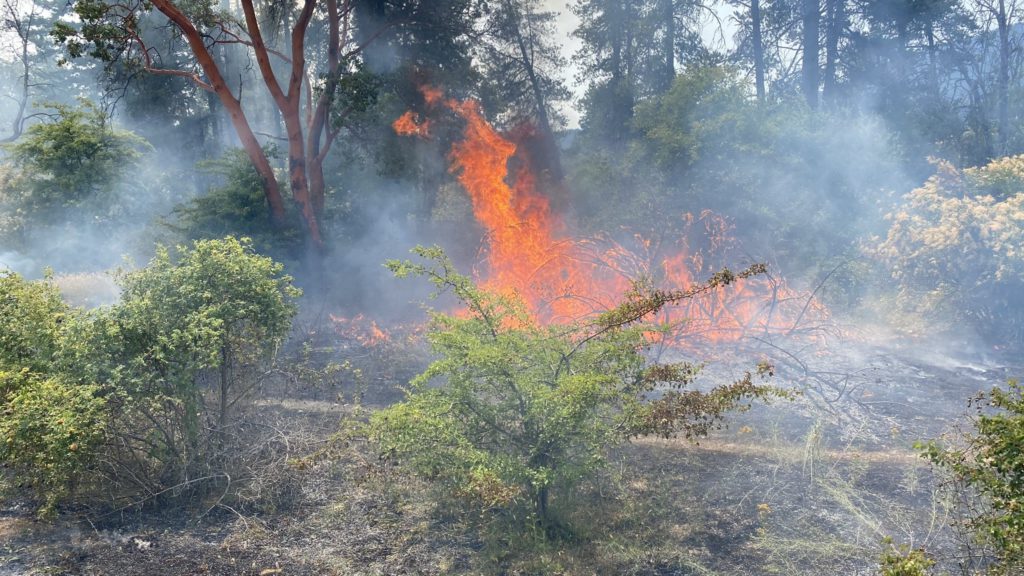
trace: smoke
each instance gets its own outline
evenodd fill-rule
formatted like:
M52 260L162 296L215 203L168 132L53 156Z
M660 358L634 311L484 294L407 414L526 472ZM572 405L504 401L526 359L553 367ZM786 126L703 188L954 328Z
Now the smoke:
M563 138L570 174L571 211L579 216L580 232L624 237L623 224L662 231L663 221L709 209L733 221L743 261L769 261L774 273L813 289L840 260L861 259L860 243L885 231L885 217L901 194L919 184L924 175L913 168L922 162L927 139L907 148L914 135L902 134L880 110L886 102L876 90L847 94L844 108L825 112L788 109L790 105L759 108L750 102L736 108L712 95L663 116L666 121L689 113L692 122L677 125L674 133L699 142L693 158L658 162L657 153L666 146L641 125L628 126L635 131L631 148L615 148L615 142L600 143L610 153L598 159L590 135L571 128ZM126 256L139 263L148 259L155 241L173 242L178 239L158 223L177 206L208 190L212 182L195 169L196 160L218 156L234 139L217 102L178 78L137 77L118 97L116 122L146 137L155 148L104 201L114 208L102 215L87 210L66 214L28 232L19 246L0 246L0 264L37 276L45 265L62 274L107 269L121 264ZM403 258L412 245L440 243L453 252L465 270L472 266L479 244L466 240L478 232L473 221L435 221L421 199L446 178L408 183L428 170L442 175L447 171L442 150L419 153L419 173L392 177L375 174L373 168L335 171L332 186L352 200L335 227L335 248L327 264L324 300L336 306L373 313L384 321L403 318L427 292L415 281L395 281L381 265L388 258ZM254 102L265 89L244 49L236 47L223 53L226 74L241 99ZM855 292L854 300L870 299L890 288L879 283L886 271L874 271L858 278L856 274L833 274L827 281L824 293ZM390 73L422 56L386 37L365 54L368 66L375 72ZM566 55L576 54L580 39L569 36L579 21L562 3L547 1L541 6L560 12L559 24L566 39L561 48ZM281 122L270 112L254 105L251 119L266 143L277 143ZM356 19L362 30L375 30L387 17L360 3ZM571 58L563 77L575 78L580 60ZM316 279L300 277L299 281L315 292ZM578 97L587 87L573 82ZM681 78L692 73L693 69L680 70Z
M367 194L369 201L358 202L345 220L356 224L345 230L343 224L336 232L345 235L325 264L327 281L323 286L327 291L321 301L347 315L362 313L384 324L406 322L413 318L422 318L419 305L429 299L429 286L426 280L415 278L401 280L395 278L383 265L388 259L408 259L410 249L417 245L430 245L441 241L440 235L433 231L416 216L419 202L414 186L394 182L377 182L372 184Z
M0 252L0 269L8 269L23 275L29 275L35 273L38 267L34 260L16 252L10 251Z

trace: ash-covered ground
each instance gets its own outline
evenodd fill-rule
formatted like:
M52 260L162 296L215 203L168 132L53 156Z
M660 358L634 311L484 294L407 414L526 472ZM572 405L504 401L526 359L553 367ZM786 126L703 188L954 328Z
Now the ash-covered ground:
M799 342L752 340L722 351L704 369L702 383L732 380L764 358L776 365L775 385L800 392L793 401L777 401L728 418L728 427L695 444L679 439L639 438L615 451L608 471L565 498L580 537L557 553L564 574L823 574L874 574L884 538L926 549L950 566L958 553L953 496L913 447L915 441L941 437L966 423L967 399L1024 372L1024 367L996 351L945 351L908 340L834 336L801 348ZM0 513L0 576L48 574L371 574L536 573L529 558L521 558L466 528L465 512L436 505L426 484L376 460L357 444L337 447L330 458L309 460L293 497L277 509L236 511L204 501L191 510L171 514L129 511L99 517L69 509L54 523L34 520L29 502L7 501ZM360 387L276 391L254 409L313 453L329 444L341 418L352 415L357 394L363 408L381 406L401 397L397 387L408 378L383 348L373 349L352 341L333 345L334 354L354 360L365 377Z

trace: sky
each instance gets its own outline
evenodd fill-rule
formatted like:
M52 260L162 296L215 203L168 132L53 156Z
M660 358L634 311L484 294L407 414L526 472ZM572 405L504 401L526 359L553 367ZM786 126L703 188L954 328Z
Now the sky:
M577 68L572 57L578 50L581 44L580 40L572 35L578 24L578 19L569 8L570 4L565 0L543 0L542 3L545 9L558 13L557 26L562 51L569 65L565 70L563 78L573 93L574 100L578 100L583 94L584 86L577 85L576 80ZM579 115L573 105L562 105L562 111L568 123L568 128L579 128Z

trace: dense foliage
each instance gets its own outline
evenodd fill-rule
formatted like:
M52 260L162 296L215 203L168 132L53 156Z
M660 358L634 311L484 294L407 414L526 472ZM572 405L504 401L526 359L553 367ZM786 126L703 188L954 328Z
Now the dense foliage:
M17 142L7 146L8 153L3 180L0 184L0 204L5 216L0 222L0 238L16 245L21 235L38 227L85 213L97 221L108 225L114 212L123 209L116 200L114 193L122 178L132 170L142 153L150 147L146 142L132 133L114 128L105 112L87 101L77 107L61 104L51 104L49 121L32 124Z
M459 275L439 249L420 249L418 255L431 261L426 264L392 261L388 266L399 276L414 274L428 277L440 290L450 290L468 310L462 315L434 314L428 339L438 359L410 383L406 400L372 415L370 429L383 454L395 456L418 474L441 483L448 492L486 510L507 511L520 518L519 511L550 530L559 523L548 502L589 477L601 467L609 450L629 438L645 434L703 436L719 425L726 412L746 406L749 401L777 396L780 391L755 382L751 374L732 384L717 386L706 392L691 388L700 367L690 364L651 364L643 354L647 344L643 326L634 323L677 298L660 294L636 298L592 324L542 327L535 323L515 299L480 291L469 278ZM770 368L761 365L758 374L766 377ZM727 285L734 277L724 274L721 281Z
M253 252L250 243L229 238L196 242L191 248L179 247L176 260L162 248L147 267L120 276L121 300L115 305L89 312L67 307L50 281L29 282L14 274L6 274L0 283L2 310L0 373L2 410L0 459L14 466L18 478L36 487L48 510L65 499L75 486L83 485L82 499L103 498L108 504L148 500L175 487L179 494L198 491L197 481L222 474L232 455L227 431L261 382L259 375L290 328L298 293L278 264Z
M991 547L995 563L987 568L993 574L1018 574L1024 567L1024 483L1020 474L1024 468L1024 388L1016 381L1010 381L1006 388L995 388L988 392L980 394L972 401L979 411L973 422L974 428L956 442L945 445L933 442L919 446L926 458L951 474L954 480L965 485L970 500L968 523L981 543Z
M876 250L889 264L905 295L914 300L923 297L934 304L933 310L969 324L986 336L1015 343L1024 341L1024 224L1024 157L1016 156L996 160L983 167L960 170L945 162L938 163L936 175L906 196L904 205L891 215L891 226L887 236Z
M260 419L294 417L286 403L261 395L268 385L326 395L351 378L373 403L394 400L391 384L416 372L401 402L380 409L355 428L370 435L381 459L353 457L335 488L358 493L355 477L407 472L498 528L528 528L560 556L565 535L592 487L621 481L605 465L634 437L649 435L702 438L751 401L779 394L758 380L769 368L716 387L701 386L699 363L657 364L647 321L661 309L768 269L729 272L735 261L773 262L771 275L736 301L716 300L702 311L711 321L761 308L782 330L737 317L747 344L773 357L808 393L813 424L803 456L807 487L773 473L762 503L751 490L737 505L713 499L706 519L672 519L657 498L675 497L677 486L625 489L593 506L598 524L623 507L612 546L636 556L600 573L691 573L704 568L700 556L751 538L789 567L831 554L813 531L768 544L776 496L799 484L800 522L841 522L854 516L880 536L886 521L858 509L897 510L896 491L871 499L834 496L845 516L817 504L812 493L850 469L849 494L879 485L900 432L851 431L847 421L879 416L901 426L898 401L876 396L892 365L859 358L863 341L840 354L826 345L846 320L867 316L907 333L912 319L938 338L981 335L987 355L1024 348L1024 0L310 0L279 2L191 0L8 0L0 8L0 90L13 105L0 109L0 267L0 293L0 482L30 488L44 514L72 504L109 513L169 502L234 505L235 490L263 482L262 461L291 470L292 431ZM379 262L418 242L440 242L466 268L492 250L463 187L468 165L447 152L468 128L464 117L429 100L429 85L457 102L474 101L516 154L489 167L493 198L512 192L511 207L560 241L580 237L578 256L659 286L664 276L710 278L688 290L647 291L641 284L614 310L564 326L543 326L513 296L482 291L436 249L418 250L428 262L390 262L393 274L425 276L457 299L462 312L433 315L425 333L434 361L424 370L418 323ZM1021 567L1019 386L984 395L975 433L963 446L929 446L926 455L972 490L983 510L971 523L1009 574ZM921 576L948 559L887 542L880 571L891 576ZM309 291L299 360L285 369L277 363L300 307L288 271ZM116 276L117 302L92 282L124 254L148 265ZM762 431L758 422L743 433L759 440L750 469L792 430ZM842 463L824 437L836 425L849 449L884 452ZM899 487L916 497L923 481L909 468ZM397 136L392 123L410 111L414 136ZM813 470L816 456L834 460L826 476ZM27 281L48 264L59 277ZM68 301L106 305L83 311ZM876 549L858 550L860 567ZM340 406L323 404L333 421ZM654 539L672 550L651 552Z
M215 178L208 190L190 201L177 205L166 225L175 232L190 241L228 236L239 236L251 238L255 248L262 254L272 254L280 260L284 257L294 258L301 244L298 222L290 222L286 226L272 227L267 225L270 220L269 210L264 200L261 177L244 151L237 149L225 151L221 157L201 162L197 167L203 174Z
M0 276L0 416L0 461L15 463L23 481L34 488L42 498L44 512L65 498L90 462L104 437L109 408L103 389L93 383L77 381L74 373L65 371L62 359L65 349L75 344L71 325L79 321L77 313L64 304L55 286L48 281L30 282L15 273L3 272Z

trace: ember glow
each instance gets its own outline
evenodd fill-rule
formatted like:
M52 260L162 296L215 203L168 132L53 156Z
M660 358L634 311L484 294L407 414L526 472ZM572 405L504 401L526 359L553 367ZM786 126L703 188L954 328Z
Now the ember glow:
M335 331L344 338L355 341L365 347L373 347L381 345L390 341L389 333L378 325L376 321L366 318L362 313L350 318L331 314L329 316L334 325Z
M474 271L477 282L485 289L523 299L536 320L547 323L571 322L610 309L640 280L656 288L687 289L716 270L708 257L720 258L732 244L727 220L709 212L682 215L678 238L656 242L637 234L626 244L607 238L573 238L562 216L553 212L547 198L539 190L525 154L517 154L517 145L486 122L476 101L445 99L439 89L425 88L424 95L428 106L448 108L465 122L463 138L451 146L450 169L470 197L475 218L486 232L482 267ZM735 341L750 334L791 333L805 321L824 318L826 310L810 296L798 294L777 278L761 277L741 281L662 312L657 321L666 328L659 338L688 343ZM409 111L392 124L398 134L426 137L429 121ZM518 168L510 175L510 161L514 159Z

